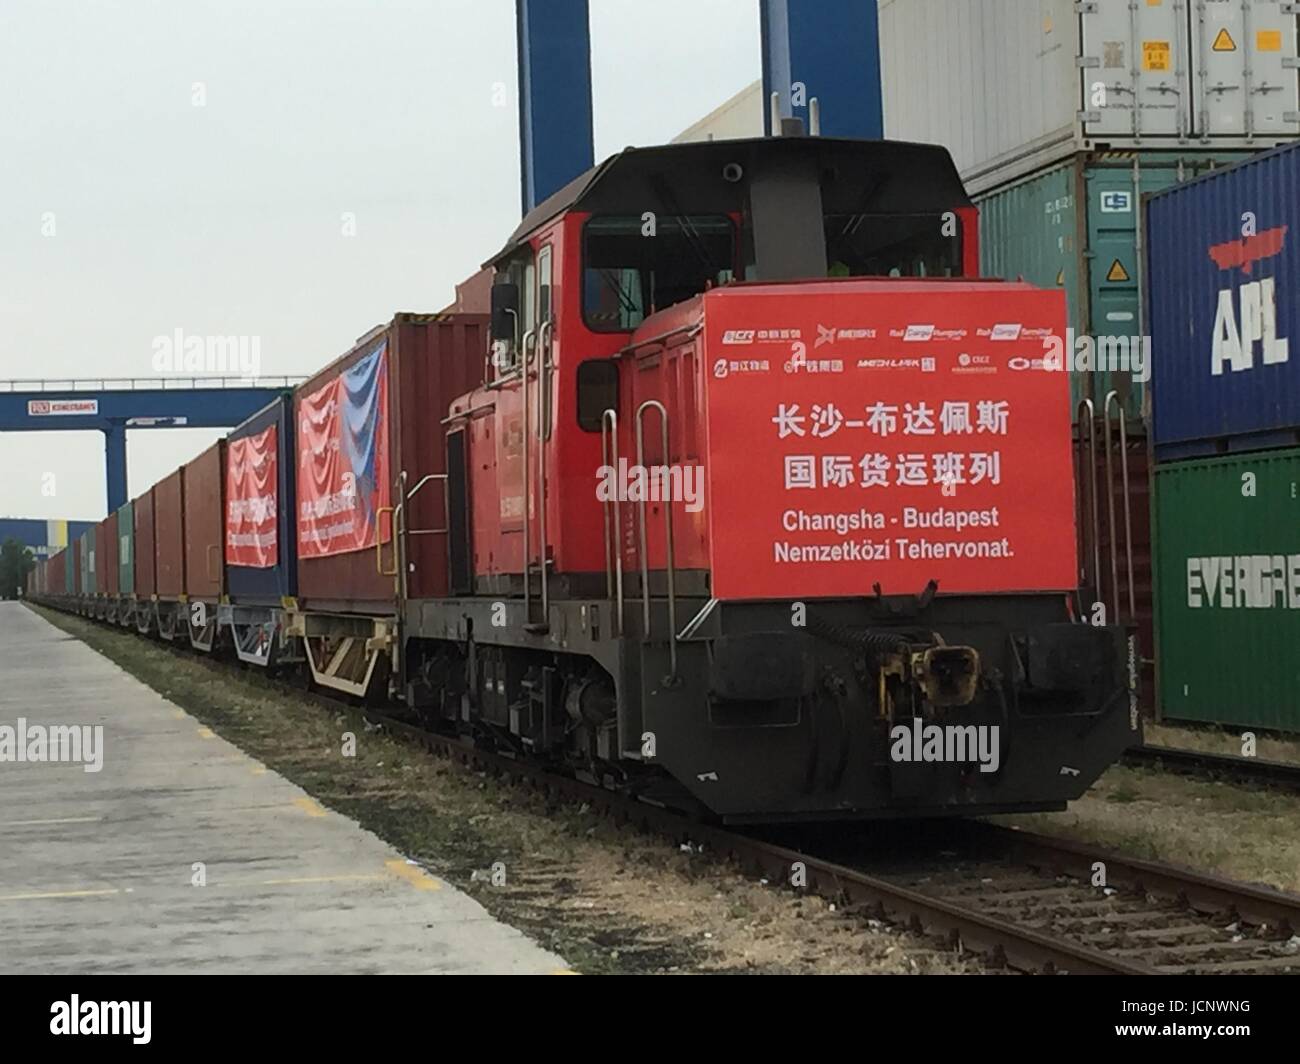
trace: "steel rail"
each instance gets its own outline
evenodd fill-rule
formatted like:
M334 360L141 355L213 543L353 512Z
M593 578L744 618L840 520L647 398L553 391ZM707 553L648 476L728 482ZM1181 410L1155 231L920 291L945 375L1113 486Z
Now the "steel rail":
M1234 783L1264 785L1300 792L1300 764L1256 759L1162 746L1144 745L1131 748L1124 753L1124 760L1132 764L1166 769L1180 774L1227 779Z
M1019 861L1088 880L1098 862L1104 864L1108 884L1130 886L1158 898L1176 901L1202 913L1230 913L1249 923L1300 934L1300 896L1254 884L1244 883L1176 864L1133 857L1073 840L1037 834L984 823L979 828L990 840L1002 845Z

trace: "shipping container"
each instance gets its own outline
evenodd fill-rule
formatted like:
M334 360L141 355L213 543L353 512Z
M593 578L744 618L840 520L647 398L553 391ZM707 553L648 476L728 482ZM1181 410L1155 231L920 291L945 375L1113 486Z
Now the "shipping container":
M135 594L140 601L149 601L156 593L156 546L154 524L154 490L150 489L134 501L135 556L134 575Z
M1143 416L1149 360L1134 359L1147 332L1143 318L1141 291L1143 283L1139 225L1141 198L1242 158L1240 154L1186 155L1159 153L1111 153L1078 157L978 198L982 275L1012 280L1021 278L1040 287L1065 290L1075 353L1087 351L1076 342L1083 336L1093 340L1092 371L1071 371L1071 399L1076 408L1084 398L1091 399L1099 413L1109 391L1118 391L1133 429Z
M1150 198L1145 209L1150 285L1148 301L1155 375L1152 388L1153 436L1158 460L1168 460L1300 444L1300 353L1289 346L1300 333L1300 147L1292 145Z
M395 577L379 571L391 565L391 515L378 512L382 497L394 506L404 482L407 493L416 492L405 507L405 526L413 532L447 527L443 482L424 478L446 473L444 420L452 400L482 383L488 346L486 316L398 314L390 323L374 328L347 353L298 388L294 395L295 447L299 462L297 483L298 595L305 609L389 614L395 607ZM324 391L342 376L363 371L373 356L383 368L388 424L372 410L363 430L352 439L349 450L382 459L390 482L356 493L354 506L336 514L328 484L313 485L307 464L331 428L323 423L307 433L303 405L325 411ZM408 537L407 591L413 599L447 594L447 543L443 535L413 534ZM327 526L345 525L352 540L369 545L348 547L322 539ZM360 484L377 476L378 461L368 470L354 469ZM303 520L303 506L322 514L315 526ZM376 526L384 549L382 559L374 546ZM382 434L387 448L374 446Z
M1300 732L1300 509L1300 449L1171 463L1157 468L1155 500L1159 700L1164 718Z
M192 600L216 601L223 593L223 524L224 506L223 501L224 455L225 439L219 440L182 468L184 500L184 586L186 595Z
M879 12L885 130L888 138L942 144L950 149L970 192L981 193L1080 152L1159 149L1262 150L1300 135L1300 76L1297 71L1297 18L1295 4L1254 0L1147 0L1143 2L1054 0L881 0Z
M75 597L80 591L80 538L72 540L66 552L65 575L65 584L64 593L70 597Z
M62 596L65 592L68 552L65 547L50 558L43 592L47 595Z
M229 435L225 454L226 470L225 551L227 590L232 603L252 605L274 605L297 594L297 552L295 510L295 430L292 393L287 393L234 429Z
M135 533L134 504L128 500L116 513L116 524L118 555L117 559L118 571L118 594L123 597L131 597L136 594L135 583Z
M155 554L155 574L156 594L161 599L173 601L185 593L185 550L184 483L182 470L177 470L155 485L151 492L154 504Z
M80 581L79 592L80 596L93 597L96 593L96 578L94 562L95 537L95 528L85 530L80 539L80 554L79 563Z
M118 581L118 568L117 513L112 513L96 526L96 546L95 559L98 570L97 590L100 595L114 598L119 594Z

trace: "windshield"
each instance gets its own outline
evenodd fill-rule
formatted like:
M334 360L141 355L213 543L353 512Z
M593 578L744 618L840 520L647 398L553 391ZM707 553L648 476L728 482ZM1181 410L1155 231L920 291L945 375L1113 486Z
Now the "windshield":
M825 216L825 224L828 276L923 277L941 277L960 276L962 271L960 228L953 220L937 213L927 214L834 214Z
M734 278L735 244L734 226L727 216L668 216L650 214L591 218L584 228L583 314L589 328L596 331L632 331L651 313L691 298L712 285L725 284Z

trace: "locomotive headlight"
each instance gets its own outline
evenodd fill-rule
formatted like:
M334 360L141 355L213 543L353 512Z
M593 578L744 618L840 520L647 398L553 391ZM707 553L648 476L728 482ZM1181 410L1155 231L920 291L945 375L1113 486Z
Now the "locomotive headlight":
M744 175L743 167L739 163L732 162L724 165L722 169L722 178L730 183L737 183L741 181Z

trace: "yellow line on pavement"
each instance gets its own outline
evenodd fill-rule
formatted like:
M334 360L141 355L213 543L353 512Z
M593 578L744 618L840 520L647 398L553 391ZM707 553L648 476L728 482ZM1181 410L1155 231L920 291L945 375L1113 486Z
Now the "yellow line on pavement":
M0 895L0 902L11 901L85 897L113 895L120 893L119 889L103 889L99 890L58 891L40 892L34 892L5 895Z
M0 827L23 826L33 826L99 822L102 817L71 817L65 818L23 820L0 822Z
M324 817L328 814L326 810L312 799L307 797L302 797L294 800L293 804L309 816L314 817Z
M378 874L339 874L341 875L273 879L261 881L262 885L291 885L356 881L375 881L385 878Z
M409 864L405 860L395 859L386 862L386 867L393 875L405 880L418 890L431 891L440 890L442 886L440 882L417 866Z
M204 739L211 739L215 738L215 733L210 729L206 727L201 727L197 730L199 736Z

